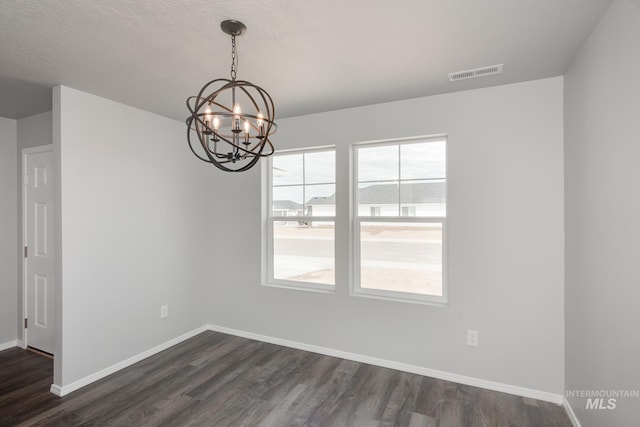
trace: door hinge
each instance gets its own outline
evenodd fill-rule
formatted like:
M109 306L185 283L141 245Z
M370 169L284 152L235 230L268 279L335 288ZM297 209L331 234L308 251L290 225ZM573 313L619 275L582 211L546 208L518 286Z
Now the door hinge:
M24 248L24 258L27 258L28 254L28 249L26 245Z
M26 317L24 320L24 328L27 329L28 327L28 320Z

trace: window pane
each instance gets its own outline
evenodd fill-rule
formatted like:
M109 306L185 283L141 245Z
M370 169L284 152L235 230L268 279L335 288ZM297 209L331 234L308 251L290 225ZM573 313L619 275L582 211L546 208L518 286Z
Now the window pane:
M273 215L278 216L292 216L303 215L303 186L286 186L284 187L274 187L272 199L273 201Z
M274 279L335 285L334 238L334 222L295 221L273 222L273 237Z
M380 182L378 183L361 183L358 187L358 216L375 216L370 212L376 212L376 216L399 216L399 191L398 182Z
M424 223L387 223L361 222L360 227L360 284L361 288L436 296L442 296L442 224Z
M429 181L411 181L400 183L400 196L402 216L437 216L444 217L446 214L446 183L443 181L439 182ZM411 210L414 214L410 214Z
M446 175L446 145L445 141L434 141L436 142L414 143L404 144L400 146L401 174L401 180L416 179L425 179L440 178L444 179Z
M335 151L331 151L326 151L305 153L305 184L326 183L335 183Z
M307 201L305 207L307 216L335 216L335 184L315 184L305 186L305 197Z
M303 154L299 154L277 155L273 156L273 166L272 173L274 186L280 185L303 184Z
M387 146L358 147L358 182L369 181L392 181L398 179L399 167L399 154L397 145L391 145Z

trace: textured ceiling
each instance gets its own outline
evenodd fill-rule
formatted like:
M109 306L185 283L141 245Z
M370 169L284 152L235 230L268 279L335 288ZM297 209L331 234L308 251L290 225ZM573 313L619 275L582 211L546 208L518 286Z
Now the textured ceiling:
M275 99L277 118L561 75L611 0L205 0L1 0L0 9L0 116L16 118L50 109L50 94L45 88L61 84L183 121L187 114L185 99L212 78L228 77L230 64L230 38L219 29L220 20L237 19L245 23L249 30L237 40L240 58L238 77L264 87ZM449 83L448 72L504 63L503 75Z

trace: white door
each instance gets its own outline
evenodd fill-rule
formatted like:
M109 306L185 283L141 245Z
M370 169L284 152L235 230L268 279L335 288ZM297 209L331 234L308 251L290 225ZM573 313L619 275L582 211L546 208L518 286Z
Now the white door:
M53 158L51 146L47 146L23 150L23 162L24 238L25 248L24 275L26 306L26 320L25 339L28 346L53 354L55 330L55 256L54 187Z

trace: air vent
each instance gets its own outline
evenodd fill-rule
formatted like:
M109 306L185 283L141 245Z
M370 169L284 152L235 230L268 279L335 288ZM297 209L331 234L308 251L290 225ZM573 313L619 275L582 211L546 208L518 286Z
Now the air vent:
M496 74L502 73L503 68L503 64L495 65L484 67L461 71L450 73L448 75L450 81L454 81L474 78L486 76Z

